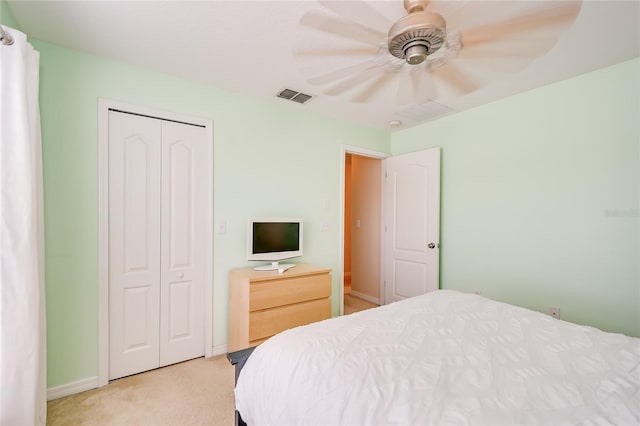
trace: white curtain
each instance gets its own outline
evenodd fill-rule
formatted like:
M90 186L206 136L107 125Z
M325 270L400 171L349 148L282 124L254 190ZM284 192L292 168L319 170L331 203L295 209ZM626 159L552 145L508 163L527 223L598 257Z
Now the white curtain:
M0 236L0 409L0 425L44 425L46 421L46 345L44 271L42 169L39 108L38 104L39 54L27 41L26 35L16 30L2 26L14 39L14 45L0 45L0 209L1 213Z

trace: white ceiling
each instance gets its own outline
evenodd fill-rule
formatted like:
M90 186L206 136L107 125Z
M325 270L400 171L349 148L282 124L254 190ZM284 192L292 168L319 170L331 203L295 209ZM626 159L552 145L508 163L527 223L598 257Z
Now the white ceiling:
M329 16L338 17L335 11L316 1L39 1L9 0L8 4L24 32L33 38L152 69L237 92L340 118L375 128L388 129L390 120L401 120L403 129L428 120L431 114L455 112L640 56L640 3L636 1L585 0L573 25L561 33L557 42L545 55L533 59L524 69L486 79L487 84L472 93L461 95L441 91L427 97L437 102L425 102L425 97L401 105L397 103L398 84L388 84L366 102L353 102L351 91L334 96L325 94L326 86L310 84L309 80L318 73L342 68L346 64L360 62L361 57L347 59L328 56L318 61L299 55L300 49L310 46L334 49L341 47L360 47L363 43L338 37L301 25L300 19L311 10ZM342 19L376 28L386 34L385 21L392 22L406 15L401 0L381 1L341 1L339 6ZM471 0L485 5L494 12L483 15L482 8L475 8L474 23L489 23L497 11L506 11L515 4L521 8L540 2ZM303 105L277 98L275 94L286 87L315 96ZM439 5L446 20L446 10L464 6L465 0L433 0L432 7ZM377 57L386 57L387 52L379 52ZM381 47L387 42L382 36Z

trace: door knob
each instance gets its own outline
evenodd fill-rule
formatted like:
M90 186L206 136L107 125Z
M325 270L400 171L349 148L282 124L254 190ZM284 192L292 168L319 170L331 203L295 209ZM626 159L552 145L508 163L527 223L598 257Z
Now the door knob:
M184 275L183 273L179 273L178 272L177 277L181 279L182 277L183 279Z
M428 244L428 248L433 249L436 247L435 243L432 242Z

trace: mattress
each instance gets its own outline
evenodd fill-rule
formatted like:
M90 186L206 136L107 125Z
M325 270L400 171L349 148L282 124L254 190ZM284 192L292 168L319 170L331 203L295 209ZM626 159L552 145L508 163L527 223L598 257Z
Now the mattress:
M601 424L640 425L640 339L565 322L540 313L470 294L447 290L441 290L373 309L284 331L257 347L241 371L235 391L237 409L246 423L252 425L501 425Z

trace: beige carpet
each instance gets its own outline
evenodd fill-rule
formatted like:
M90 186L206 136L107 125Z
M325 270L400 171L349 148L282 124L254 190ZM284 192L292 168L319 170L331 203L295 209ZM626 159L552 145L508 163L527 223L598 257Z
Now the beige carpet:
M47 424L52 426L87 425L154 425L220 425L225 426L234 424L234 369L223 354L212 358L201 358L116 380L101 388L54 400L48 403Z

